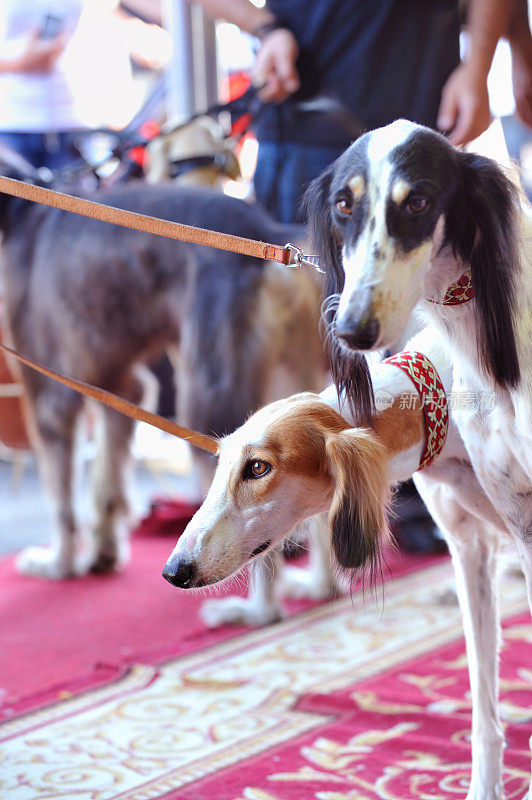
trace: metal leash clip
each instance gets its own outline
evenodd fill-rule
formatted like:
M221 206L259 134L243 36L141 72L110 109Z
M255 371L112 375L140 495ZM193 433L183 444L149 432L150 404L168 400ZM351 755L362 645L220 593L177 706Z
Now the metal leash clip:
M289 260L286 264L287 267L298 268L302 266L302 265L311 266L320 273L324 274L324 270L320 268L318 255L304 254L300 248L290 243L286 243L285 249L290 251L290 256Z

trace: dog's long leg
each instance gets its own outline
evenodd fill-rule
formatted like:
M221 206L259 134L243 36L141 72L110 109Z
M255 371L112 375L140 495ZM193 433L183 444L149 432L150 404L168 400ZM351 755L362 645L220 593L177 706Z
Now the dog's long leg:
M41 476L53 500L56 519L54 538L50 548L30 547L23 550L17 558L16 565L23 574L53 579L58 579L81 574L87 571L87 565L77 552L76 525L73 504L73 455L75 424L82 403L78 395L58 385L50 385L34 394L28 386L28 404L30 428Z
M98 433L98 447L92 475L92 487L95 512L94 531L94 557L91 569L97 572L108 572L121 567L128 559L129 553L127 523L128 504L125 489L126 471L128 464L129 445L134 426L134 422L108 408L101 412L102 418Z
M531 613L532 615L532 520L527 521L528 530L525 531L522 537L514 537L516 542L522 569L526 579L528 601Z
M135 423L123 415L104 407L101 410L101 423L98 428L97 439L97 452L92 472L93 495L96 516L94 526L95 552L91 570L99 572L107 572L118 569L126 563L129 557L128 526L128 511L129 507L126 490L126 478L130 460L129 453L130 443ZM120 394L136 404L143 398L143 385L136 375L132 375L126 386L122 385Z
M250 567L250 589L248 599L250 606L256 608L256 621L249 624L264 625L278 620L282 615L278 597L278 581L279 571L282 565L282 558L281 551L276 548L264 558L257 559Z
M522 568L526 579L527 587L528 600L531 616L532 614L532 543L530 533L527 540L520 539L517 541L517 545ZM532 781L529 789L528 800L532 800ZM532 735L529 741L530 749L532 752Z
M498 655L500 630L496 581L497 538L484 537L482 529L476 537L474 531L475 521L470 518L468 535L472 538L448 540L453 560L459 600L462 611L472 697L472 776L467 800L500 800L503 796L502 773L502 759L504 736L498 713Z
M278 577L282 562L281 552L276 548L263 557L257 557L250 566L250 583L248 597L230 596L220 599L213 599L205 601L201 608L200 613L203 619L209 627L216 627L225 624L259 626L270 624L281 618L282 612L278 596Z
M502 800L504 794L502 779L502 760L504 737L498 711L498 655L500 636L497 585L497 559L499 544L499 533L492 525L472 514L458 501L456 495L447 492L445 486L420 473L416 477L416 483L432 515L446 536L452 556L459 601L462 612L472 699L472 775L467 800ZM462 487L475 480L470 466L463 465Z
M337 596L347 588L347 582L345 586L339 571L335 569L331 551L331 535L326 515L322 514L312 518L309 533L309 564L308 568L285 566L282 571L281 582L281 591L284 596L317 600L321 600Z
M309 533L309 568L286 567L280 550L275 550L264 559L258 558L250 565L250 584L247 598L232 596L218 600L207 600L203 605L201 611L202 618L211 628L224 624L241 624L263 626L276 621L283 615L279 600L279 594L287 594L292 597L319 600L336 596L345 589L340 576L335 571L331 556L330 533L325 514L312 519L312 529Z

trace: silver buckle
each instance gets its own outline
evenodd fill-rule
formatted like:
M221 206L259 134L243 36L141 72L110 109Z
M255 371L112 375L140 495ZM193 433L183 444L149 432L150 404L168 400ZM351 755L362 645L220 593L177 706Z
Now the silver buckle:
M288 242L284 247L290 251L290 258L286 265L287 267L294 268L298 268L303 265L310 266L320 273L324 274L324 270L321 269L319 265L319 257L316 255L304 254L300 248Z

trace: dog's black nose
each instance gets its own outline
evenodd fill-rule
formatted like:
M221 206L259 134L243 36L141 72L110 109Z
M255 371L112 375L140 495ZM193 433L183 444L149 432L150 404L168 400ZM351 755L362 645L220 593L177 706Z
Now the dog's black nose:
M197 573L197 570L194 562L186 561L173 554L167 562L163 570L162 574L165 579L174 586L186 589L191 588Z
M379 335L380 327L378 320L370 318L364 320L356 326L351 325L348 320L343 322L341 321L337 322L335 333L348 347L354 350L368 350L376 344Z

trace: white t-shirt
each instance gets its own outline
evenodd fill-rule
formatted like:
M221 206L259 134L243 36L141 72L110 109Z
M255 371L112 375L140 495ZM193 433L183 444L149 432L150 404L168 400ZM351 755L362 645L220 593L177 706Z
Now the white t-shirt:
M97 127L106 124L120 126L127 123L129 115L128 101L133 90L127 45L120 37L96 0L0 0L0 58L14 58L24 50L33 31L42 27L48 14L60 18L62 31L69 36L65 49L50 73L0 73L0 131L41 132Z

